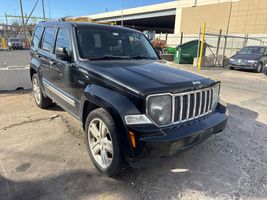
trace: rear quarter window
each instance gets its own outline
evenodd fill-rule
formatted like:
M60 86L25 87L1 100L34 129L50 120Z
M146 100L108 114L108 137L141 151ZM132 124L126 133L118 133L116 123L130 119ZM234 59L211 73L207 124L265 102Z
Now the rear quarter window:
M39 47L39 43L40 41L43 28L41 27L36 27L36 28L33 35L32 40L31 46L35 49L37 49Z
M51 51L52 48L53 38L55 32L55 28L45 28L44 33L42 38L41 49L48 51Z

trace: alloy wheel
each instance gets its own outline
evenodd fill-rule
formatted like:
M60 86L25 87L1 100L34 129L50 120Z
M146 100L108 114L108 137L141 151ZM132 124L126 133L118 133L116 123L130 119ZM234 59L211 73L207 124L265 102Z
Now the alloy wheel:
M41 98L41 90L39 86L38 81L35 77L33 80L33 92L35 100L37 103L38 104L40 104Z
M90 122L88 132L88 139L89 145L92 155L94 159L97 163L100 166L105 169L109 167L112 161L113 157L113 147L111 135L106 125L101 119L97 118L95 118Z

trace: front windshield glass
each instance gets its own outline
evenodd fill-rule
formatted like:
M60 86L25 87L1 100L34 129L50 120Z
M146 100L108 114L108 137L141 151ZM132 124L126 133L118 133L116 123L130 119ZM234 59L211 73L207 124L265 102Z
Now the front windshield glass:
M262 47L246 47L242 49L237 53L240 54L263 54L263 53L265 49Z
M114 30L90 30L82 28L76 30L77 35L77 39L79 52L81 58L94 60L95 59L158 59L157 55L149 42L143 34L137 32L124 30L118 30L120 31Z

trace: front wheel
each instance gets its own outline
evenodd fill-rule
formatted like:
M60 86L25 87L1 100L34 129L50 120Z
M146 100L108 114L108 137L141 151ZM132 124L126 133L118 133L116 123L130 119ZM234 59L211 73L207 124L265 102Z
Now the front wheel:
M255 72L260 73L262 72L263 64L264 63L259 63L255 71Z
M118 139L118 131L115 124L113 119L109 113L103 108L99 108L91 112L88 116L86 121L85 132L85 141L89 155L93 163L98 170L103 173L109 176L113 177L118 175L122 170L123 165L123 161L120 150Z

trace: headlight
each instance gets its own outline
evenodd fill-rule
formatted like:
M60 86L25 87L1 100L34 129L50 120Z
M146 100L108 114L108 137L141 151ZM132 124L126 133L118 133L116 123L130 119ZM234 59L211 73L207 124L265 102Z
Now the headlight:
M212 109L214 110L216 108L219 101L220 88L220 84L218 83L213 86L213 90L212 105Z
M255 60L249 60L246 62L251 63L257 63L259 61Z
M150 118L158 125L166 125L170 123L171 123L172 113L172 97L169 95L158 95L156 96L152 96L148 97L147 102L147 113Z
M234 62L236 60L232 58L231 57L229 61L232 62Z

